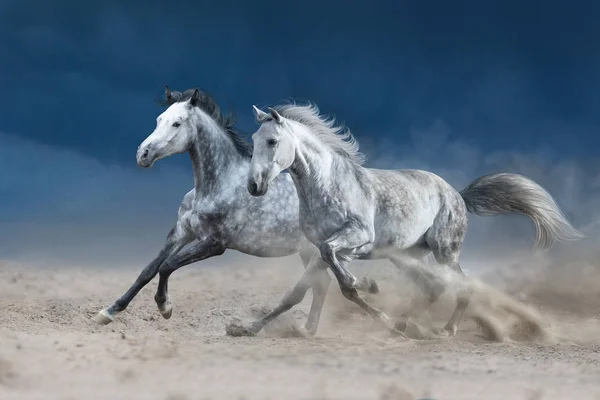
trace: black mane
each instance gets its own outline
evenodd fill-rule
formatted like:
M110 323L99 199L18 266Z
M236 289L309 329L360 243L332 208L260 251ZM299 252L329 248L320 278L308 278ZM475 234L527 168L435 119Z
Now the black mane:
M200 99L197 106L206 113L221 127L225 130L233 142L236 149L240 154L246 157L251 157L253 150L253 144L244 139L241 133L235 126L237 119L231 110L228 114L223 114L213 97L206 93L199 91ZM171 91L171 101L164 99L159 102L164 106L169 106L174 103L188 101L192 96L196 89L189 89L183 92Z

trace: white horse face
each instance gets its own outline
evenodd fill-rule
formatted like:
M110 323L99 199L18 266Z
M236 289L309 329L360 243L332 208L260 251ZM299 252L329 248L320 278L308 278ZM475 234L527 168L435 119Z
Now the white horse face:
M196 125L194 119L194 105L196 94L188 101L178 102L173 104L163 113L157 119L157 125L153 133L146 138L138 148L136 156L138 165L148 169L158 160L176 154L180 154L188 151L196 133Z
M282 171L290 167L294 160L295 156L295 143L294 136L286 129L287 125L286 121L274 110L270 108L271 114L270 115L254 107L257 120L261 125L257 132L252 135L254 147L250 168L248 180L248 190L251 195L256 196L262 196L267 192L269 183Z

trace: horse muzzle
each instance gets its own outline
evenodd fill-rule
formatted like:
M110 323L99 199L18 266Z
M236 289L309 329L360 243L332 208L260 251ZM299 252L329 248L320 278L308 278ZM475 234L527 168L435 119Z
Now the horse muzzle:
M142 167L145 168L149 168L153 165L155 158L149 148L150 147L142 147L144 148L139 148L136 155L137 164Z
M253 180L249 180L247 188L248 188L248 192L253 196L258 197L265 195L268 189L268 184L259 184Z

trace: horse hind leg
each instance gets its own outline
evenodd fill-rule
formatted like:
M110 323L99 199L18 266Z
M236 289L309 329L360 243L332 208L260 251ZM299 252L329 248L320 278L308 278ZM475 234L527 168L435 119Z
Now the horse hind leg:
M429 309L433 303L435 303L444 292L446 287L442 279L427 270L427 266L423 256L417 257L391 255L387 258L403 273L406 274L411 281L417 285L425 297L424 303L421 299L413 299L403 317L417 316ZM428 253L431 250L427 249Z
M432 251L437 262L442 265L447 265L458 275L459 281L451 280L458 284L456 292L457 296L457 304L454 311L444 329L449 335L454 336L457 331L460 320L461 321L470 301L471 291L465 281L466 276L462 270L458 261L464 235L464 229L457 229L454 231L448 229L446 232L440 230L434 235L427 236L427 241Z
M471 295L471 291L467 288L462 285L457 291L457 304L455 309L448 322L444 328L450 335L454 336L457 331L459 322L461 321L466 310L469 304ZM461 268L458 262L456 261L447 264L455 271L464 277L464 273Z
M437 262L440 264L449 266L453 271L457 273L460 278L456 292L456 307L444 329L450 336L455 336L458 329L458 326L469 304L471 296L471 291L466 284L465 279L466 277L458 261L458 251L453 251L443 247L434 250L434 256ZM453 278L452 282L455 282Z

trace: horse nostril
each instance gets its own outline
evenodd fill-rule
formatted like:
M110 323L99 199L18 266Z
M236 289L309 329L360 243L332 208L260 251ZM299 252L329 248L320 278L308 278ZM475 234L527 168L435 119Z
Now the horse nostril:
M142 159L143 157L144 159L148 157L149 150L147 149L146 148L142 155Z
M255 183L249 183L248 188L250 193L253 194L257 193L258 189L258 185Z

